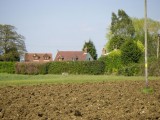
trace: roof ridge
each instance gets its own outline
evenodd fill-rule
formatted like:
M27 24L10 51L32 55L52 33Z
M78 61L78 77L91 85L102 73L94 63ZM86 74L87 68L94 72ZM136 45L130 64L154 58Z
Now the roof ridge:
M57 51L60 52L85 52L83 51Z
M46 53L48 52L42 53L34 52L30 53L29 51L29 53L27 52L26 54L53 54L51 53Z

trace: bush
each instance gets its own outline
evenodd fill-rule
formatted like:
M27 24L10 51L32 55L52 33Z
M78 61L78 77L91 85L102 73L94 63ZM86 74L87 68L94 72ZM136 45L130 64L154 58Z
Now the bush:
M145 66L144 61L140 63L136 63L128 64L128 65L123 67L120 69L119 70L119 74L127 76L144 76L145 74ZM149 58L148 61L148 76L160 76L160 59L157 60L157 58Z
M120 68L118 72L120 75L131 76L140 76L144 75L144 65L143 64L133 63L134 64L130 64L121 68L121 70Z
M149 76L160 76L160 59L154 58L150 58L148 61L148 72Z
M0 62L0 73L15 73L15 62Z
M47 63L16 63L15 69L17 74L27 74L32 75L43 74L47 74Z
M121 54L123 64L127 65L125 64L135 63L139 63L140 60L143 54L144 50L143 44L139 41L127 40L129 41L127 41L122 45L121 49L122 55Z
M51 74L63 74L61 73L66 72L70 74L91 74L96 75L105 73L104 72L104 63L99 61L71 61L69 62L50 62L48 65L48 73Z
M103 61L105 64L105 72L108 74L114 74L112 73L117 74L118 72L118 70L122 67L121 56L121 51L119 50L115 50L111 52L106 56L101 56L103 57L99 58L99 61Z

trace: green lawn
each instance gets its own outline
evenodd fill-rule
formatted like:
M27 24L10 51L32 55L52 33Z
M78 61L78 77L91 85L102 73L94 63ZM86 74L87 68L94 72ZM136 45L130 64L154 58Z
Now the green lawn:
M0 73L0 86L4 86L19 85L29 85L46 84L50 84L67 83L77 83L94 82L111 81L131 80L144 80L145 83L145 80L143 76L136 76L132 77L120 76L97 75L65 75L67 76L59 75L50 75L52 74L46 75L26 75L8 74ZM149 80L160 80L160 77L149 77Z

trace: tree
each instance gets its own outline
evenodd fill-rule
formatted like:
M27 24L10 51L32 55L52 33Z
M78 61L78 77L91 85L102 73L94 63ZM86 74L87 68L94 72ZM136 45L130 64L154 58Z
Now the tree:
M85 48L87 48L87 52L90 53L90 54L94 60L97 60L97 54L95 46L91 40L87 41L89 42L85 42L85 43L82 50L84 51Z
M20 60L20 56L16 47L15 47L8 49L6 53L6 54L3 55L3 61L19 61Z
M121 44L125 44L123 43L127 40L120 36L114 36L108 41L107 45L109 45L107 47L108 51L111 51L115 49L121 49L119 48L123 45Z
M0 24L0 47L2 52L1 59L1 60L6 61L18 61L20 57L20 55L24 54L25 51L26 53L26 49L24 40L24 36L21 35L16 32L16 28L14 26L10 25L4 25Z
M112 32L113 35L115 35L127 37L133 37L135 32L134 27L132 23L132 21L129 16L125 13L126 12L122 10L118 10L118 15L117 17L115 13L112 13L112 17L111 28L110 28Z
M117 15L114 13L112 13L112 20L110 28L110 32L108 33L111 34L106 36L109 36L109 42L107 44L109 52L110 51L111 51L116 48L119 49L125 41L132 38L132 39L134 38L135 30L133 25L132 22L131 18L125 13L126 12L122 10L118 10L118 15Z
M147 22L148 26L147 24L148 32L148 56L151 57L155 57L156 55L157 44L158 36L158 30L160 30L160 23L159 21L151 20L153 19L148 19ZM144 19L132 18L133 23L135 30L135 39L140 40L144 45Z

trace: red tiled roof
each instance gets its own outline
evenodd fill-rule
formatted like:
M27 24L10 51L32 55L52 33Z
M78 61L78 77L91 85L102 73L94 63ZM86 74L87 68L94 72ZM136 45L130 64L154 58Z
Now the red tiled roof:
M25 62L47 62L52 61L52 54L50 53L26 53L25 56Z
M83 51L58 51L54 61L61 61L58 59L63 59L63 61L77 61L75 60L80 61L85 61L86 59L86 55L88 54Z

